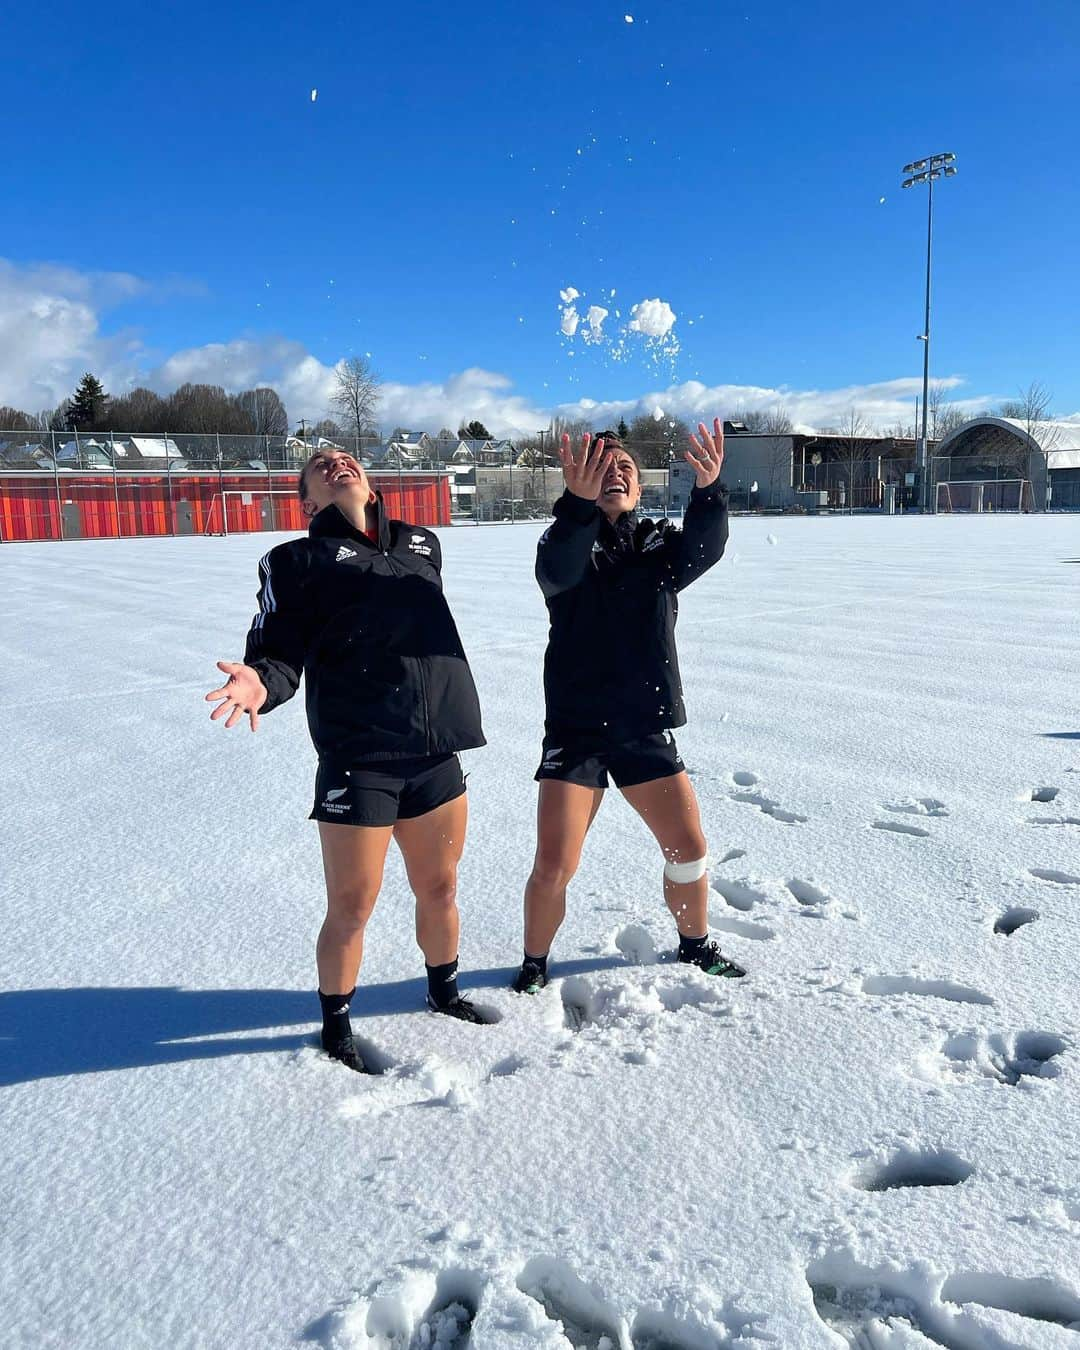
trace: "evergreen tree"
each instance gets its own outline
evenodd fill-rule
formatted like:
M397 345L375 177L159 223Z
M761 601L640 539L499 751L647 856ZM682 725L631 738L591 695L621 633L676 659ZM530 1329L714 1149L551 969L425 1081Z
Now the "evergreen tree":
M97 429L104 419L108 397L98 379L88 371L83 376L74 394L68 415L69 428L78 431Z
M616 430L620 438L624 443L629 436L630 431L624 417L620 417Z
M481 421L473 420L459 428L458 435L461 439L472 439L486 441L494 438Z

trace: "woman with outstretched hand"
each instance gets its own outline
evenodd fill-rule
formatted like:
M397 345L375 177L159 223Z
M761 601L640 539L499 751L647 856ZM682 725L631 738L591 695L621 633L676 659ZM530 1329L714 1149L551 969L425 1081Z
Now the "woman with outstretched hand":
M325 1051L354 1070L366 1071L352 1034L349 1011L363 952L365 928L381 886L385 859L392 837L401 851L416 902L416 936L427 966L429 1007L467 1023L483 1020L456 988L459 922L455 899L457 866L463 850L467 816L465 784L456 751L484 744L476 689L441 585L441 550L435 533L389 518L356 458L332 449L311 456L301 472L297 489L310 523L308 536L274 547L260 562L259 608L248 634L244 663L218 662L228 681L205 696L218 705L210 716L230 729L246 716L254 732L262 715L293 696L304 673L308 726L319 757L312 816L318 823L326 879L327 910L316 948Z
M674 637L679 592L721 559L728 535L727 491L718 481L723 458L722 426L716 418L711 435L702 422L685 455L696 476L681 530L666 520L639 519L635 511L641 494L640 465L612 431L584 437L577 456L564 434L560 451L566 490L553 507L555 520L538 545L536 574L549 610L550 632L544 671L546 718L539 780L538 837L533 869L526 888L524 961L513 987L532 994L546 985L548 952L565 915L566 889L577 869L584 841L611 778L652 832L664 857L663 891L679 933L678 959L721 977L745 975L708 937L706 848L695 794L675 745L671 729L686 724Z

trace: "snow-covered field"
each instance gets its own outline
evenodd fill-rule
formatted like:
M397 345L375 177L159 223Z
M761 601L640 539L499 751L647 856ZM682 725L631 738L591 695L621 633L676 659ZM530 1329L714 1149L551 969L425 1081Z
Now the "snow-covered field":
M679 640L691 723L678 738L700 796L712 853L713 927L752 978L726 983L667 963L672 937L652 841L616 793L599 813L555 954L559 979L534 1000L507 991L520 950L520 894L531 861L545 612L531 572L538 527L442 531L446 583L483 697L489 747L469 755L472 823L461 879L464 985L502 1020L476 1028L427 1015L407 887L395 854L372 926L354 1022L385 1074L358 1079L316 1050L313 944L322 911L321 868L310 810L313 762L299 699L265 719L258 735L210 724L203 698L218 659L240 653L267 536L8 546L1 551L4 848L0 973L0 1342L5 1347L464 1347L639 1347L830 1347L1080 1350L1080 622L1080 522L1075 518L735 520L726 559L684 597Z

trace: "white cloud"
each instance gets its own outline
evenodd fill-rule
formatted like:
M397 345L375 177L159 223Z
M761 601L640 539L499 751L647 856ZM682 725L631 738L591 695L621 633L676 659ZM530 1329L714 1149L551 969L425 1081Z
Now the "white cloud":
M334 367L318 360L299 342L282 336L246 337L184 349L157 361L133 333L103 334L99 314L133 299L150 300L192 286L175 282L152 284L128 273L86 273L51 265L20 266L0 259L0 403L34 411L53 407L72 391L84 370L93 370L113 393L144 383L165 393L185 381L220 384L232 392L266 383L277 387L293 420L322 417L327 409L334 384ZM870 424L881 428L912 420L914 399L922 390L917 377L832 389L792 389L687 381L618 400L581 399L556 406L542 406L515 390L508 375L472 366L443 379L411 384L389 381L383 384L380 417L385 429L398 425L433 430L478 418L495 434L527 434L547 425L552 415L585 419L598 427L662 408L668 417L681 416L691 423L740 408L763 409L783 405L800 431L840 424L853 407ZM962 409L975 411L997 401L992 395L953 400ZM956 375L939 382L947 391L957 390L964 381Z

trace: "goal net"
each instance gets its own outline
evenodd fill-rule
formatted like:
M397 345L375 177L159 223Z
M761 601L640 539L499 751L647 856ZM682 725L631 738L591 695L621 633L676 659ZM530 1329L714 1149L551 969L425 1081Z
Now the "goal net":
M204 533L208 535L227 535L234 533L300 529L305 528L307 523L303 518L298 497L295 491L271 489L226 489L214 493L206 519Z
M938 482L935 508L938 513L1029 512L1034 509L1031 482L1024 479L1006 479L1002 480L978 480Z

